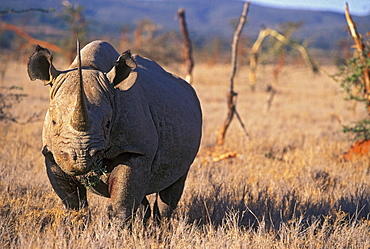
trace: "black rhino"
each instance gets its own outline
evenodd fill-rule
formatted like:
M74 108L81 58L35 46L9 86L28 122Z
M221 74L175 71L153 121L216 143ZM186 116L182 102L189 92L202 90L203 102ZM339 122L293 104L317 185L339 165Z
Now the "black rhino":
M202 127L202 117L200 103L194 90L187 82L167 72L155 62L137 55L133 55L128 51L120 55L109 43L102 41L93 41L77 52L76 58L66 71L58 71L52 64L53 57L47 49L37 45L35 52L30 56L28 64L28 73L31 80L41 79L45 85L50 85L50 106L47 112L43 129L43 151L48 176L53 188L66 208L78 210L87 206L86 189L112 199L108 211L110 215L127 221L141 203L150 209L146 194L157 193L154 212L157 217L170 217L182 194L187 173L198 151L200 143Z

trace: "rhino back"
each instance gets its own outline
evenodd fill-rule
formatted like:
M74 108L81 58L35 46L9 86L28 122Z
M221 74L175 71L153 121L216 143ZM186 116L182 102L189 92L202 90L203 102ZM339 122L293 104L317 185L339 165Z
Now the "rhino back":
M97 69L105 73L109 72L113 67L115 62L119 56L118 52L114 49L112 45L107 42L98 40L91 42L84 47L81 51L81 59L82 67L92 68ZM77 67L77 58L72 62L69 68L72 69Z
M121 144L125 144L125 149L130 149L138 151L142 150L145 155L151 163L152 178L149 191L152 192L158 191L171 184L184 174L186 173L195 157L199 147L201 135L202 116L199 102L194 90L187 82L168 73L155 62L138 56L134 56L138 66L135 70L139 75L133 87L127 91L121 91L117 90L116 96L117 114L115 122L115 127L120 126L114 133L114 138L119 138L115 141Z

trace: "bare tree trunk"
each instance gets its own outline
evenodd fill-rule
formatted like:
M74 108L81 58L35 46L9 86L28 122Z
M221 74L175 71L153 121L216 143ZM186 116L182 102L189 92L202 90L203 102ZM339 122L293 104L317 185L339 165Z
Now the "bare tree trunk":
M217 143L219 145L223 145L228 127L229 127L234 116L235 113L241 125L246 136L250 137L249 133L246 130L244 124L241 119L241 118L237 112L236 107L236 98L237 94L234 90L234 78L236 73L237 67L237 52L238 44L243 27L245 23L249 7L249 2L245 2L243 11L241 16L236 30L234 34L232 46L232 57L231 59L232 71L230 79L230 90L227 96L227 100L228 112L227 117L219 131Z
M263 40L264 42L265 37L269 35L269 30L266 30L265 27L261 27L260 30L257 40L256 40L251 49L250 58L250 71L249 78L251 89L253 92L255 90L256 80L256 71L258 63L258 58L260 51Z
M137 50L141 50L142 48L142 32L143 28L141 23L138 23L138 24L135 31L135 47Z
M270 109L274 98L277 91L276 86L278 85L279 81L279 75L282 70L285 60L285 52L287 51L282 51L282 52L279 56L278 62L276 66L273 70L273 77L272 82L267 85L267 87L266 91L269 92L265 106L265 112L268 112Z
M261 27L258 37L252 47L250 55L250 72L249 76L251 89L254 90L256 82L256 71L258 63L258 58L261 48L263 42L266 37L271 36L275 38L282 45L289 46L294 49L298 50L301 54L306 64L311 67L313 72L317 72L318 68L316 64L310 57L306 49L303 45L292 43L287 37L291 36L284 36L276 31L268 28ZM277 65L273 71L273 81L267 86L267 90L269 93L265 106L265 111L269 111L273 101L274 97L277 93L276 86L278 82L278 76L281 71L284 64L285 59L286 49L280 54Z
M365 60L364 44L363 43L362 38L358 33L355 25L349 12L348 2L347 4L346 2L346 10L345 12L346 18L351 35L355 43L356 48L359 55L360 61L364 66L363 70L364 78L364 87L365 95L367 102L367 108L369 115L370 113L370 75L369 71L370 69Z
M267 86L267 92L269 92L269 93L266 100L265 107L264 111L267 112L270 110L273 100L277 92L276 88L271 84Z
M187 73L186 78L185 76L186 81L190 84L192 83L192 73L194 65L194 62L192 54L192 44L190 39L188 30L185 18L185 10L181 8L178 11L179 20L180 26L181 31L184 38L184 42L185 48L183 56L185 60L185 62Z
M128 29L127 27L123 27L121 30L120 44L119 45L120 51L124 51L127 50L128 44L128 37L127 39L128 33Z

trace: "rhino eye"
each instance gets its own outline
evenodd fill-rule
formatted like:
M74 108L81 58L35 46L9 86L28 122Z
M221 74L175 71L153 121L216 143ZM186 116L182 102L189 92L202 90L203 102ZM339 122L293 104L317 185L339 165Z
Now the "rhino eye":
M52 120L52 124L55 125L56 125L56 121L54 120Z
M109 129L110 127L111 122L109 120L106 124L106 128Z

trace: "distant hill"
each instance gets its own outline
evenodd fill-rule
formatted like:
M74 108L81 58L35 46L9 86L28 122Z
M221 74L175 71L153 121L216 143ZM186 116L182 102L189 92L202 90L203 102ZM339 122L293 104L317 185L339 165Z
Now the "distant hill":
M107 36L118 34L122 26L134 27L138 21L146 18L154 23L162 26L162 31L173 30L178 30L178 23L175 17L177 10L181 7L185 8L188 25L192 36L205 38L219 36L225 39L231 39L233 31L231 20L235 20L240 16L243 5L243 1L231 0L167 0L159 1L117 0L80 0L78 1L69 1L73 4L78 3L84 7L87 20L91 23L90 32L98 32L102 35ZM248 15L248 22L244 30L244 36L256 37L261 25L271 28L278 29L279 24L287 22L303 22L304 26L295 32L295 39L310 39L311 46L329 49L341 39L348 37L344 14L331 12L296 10L289 10L273 8L251 4ZM0 10L8 8L23 9L34 7L49 8L55 8L56 12L52 14L45 14L33 13L36 22L44 22L41 24L54 25L63 28L61 21L57 21L55 17L62 8L61 1L49 0L30 0L26 1L16 0L9 0L0 2ZM364 33L370 30L370 15L363 17L353 17L360 32ZM3 19L16 22L18 17L8 17L4 15ZM29 17L28 25L34 21Z

